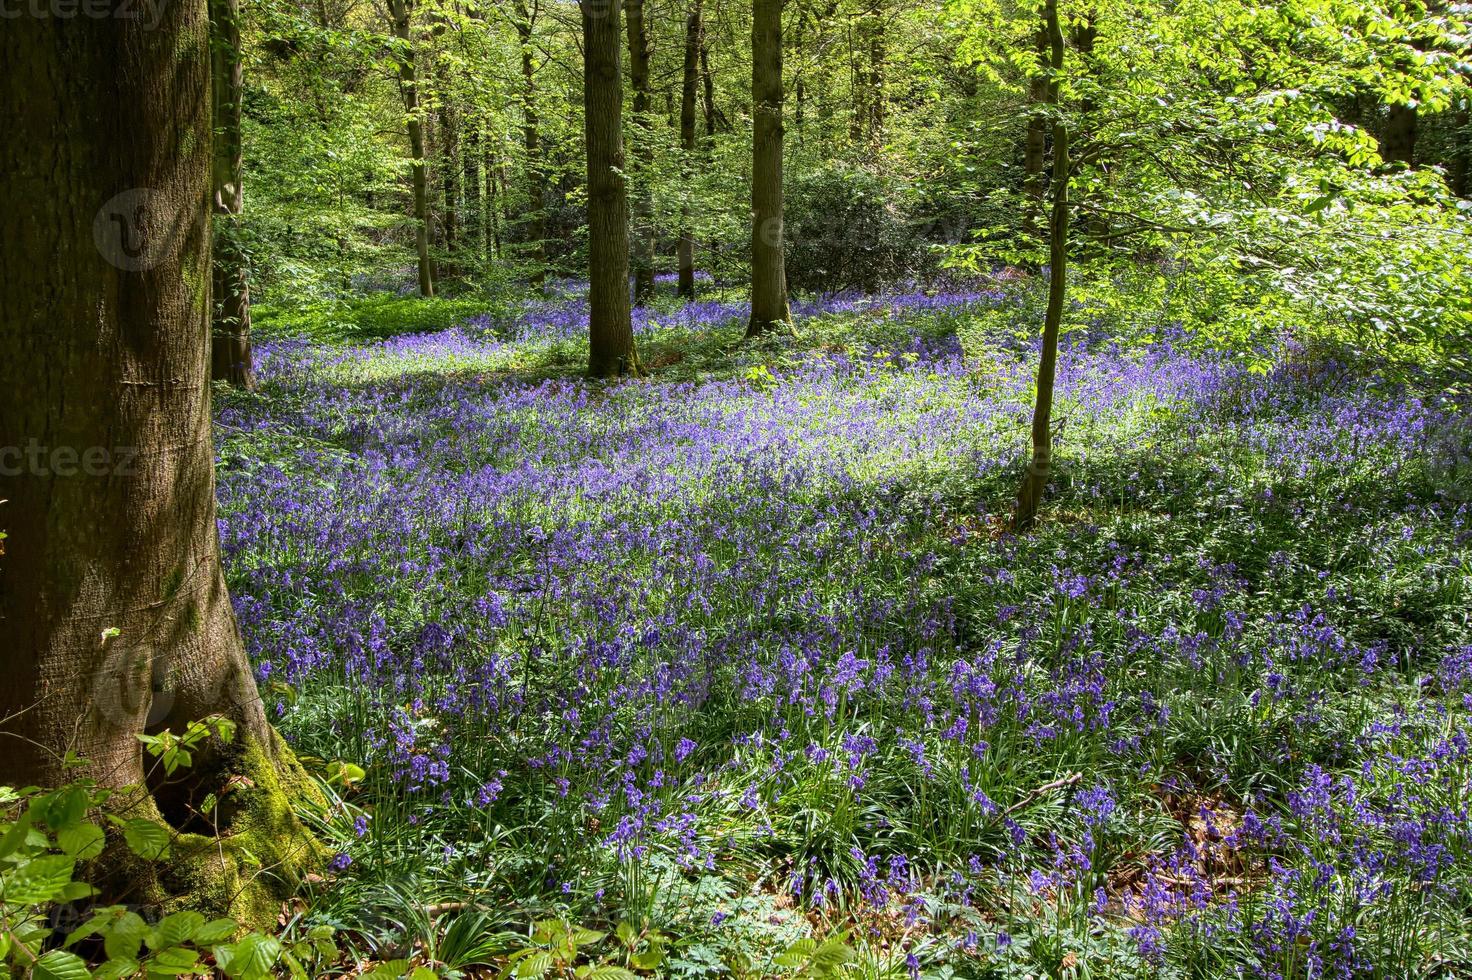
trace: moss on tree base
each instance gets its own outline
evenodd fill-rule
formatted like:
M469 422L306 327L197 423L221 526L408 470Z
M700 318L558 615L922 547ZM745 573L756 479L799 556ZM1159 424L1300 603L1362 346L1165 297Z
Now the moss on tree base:
M167 913L186 908L235 919L247 930L273 931L283 904L296 895L308 874L323 869L328 851L302 823L295 811L301 805L325 807L324 797L279 735L271 728L269 746L243 733L229 751L213 759L197 781L201 797L211 792L218 797L219 833L198 833L192 829L176 832L168 855L153 862L129 853L124 862L102 859L113 866L103 875L129 891L132 901ZM147 801L157 817L161 809L155 801Z

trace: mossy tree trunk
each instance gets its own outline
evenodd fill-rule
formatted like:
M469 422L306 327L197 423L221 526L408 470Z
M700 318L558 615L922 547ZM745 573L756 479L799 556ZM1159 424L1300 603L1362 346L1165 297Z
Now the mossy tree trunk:
M597 378L640 373L632 330L629 285L629 228L622 127L623 88L620 61L620 26L621 0L580 0L584 48L585 136L588 192L590 341L589 375Z
M643 305L653 298L655 290L655 231L653 223L654 211L652 194L653 134L650 122L650 62L652 55L652 42L646 24L643 0L625 0L627 38L630 60L630 80L633 97L633 122L637 137L634 154L639 182L636 189L633 232L634 302Z
M695 272L694 263L695 241L691 227L692 211L689 201L691 193L692 166L696 149L696 105L699 82L699 59L703 36L703 6L701 0L694 0L687 18L683 63L680 114L681 145L684 156L683 162L685 202L682 206L680 235L677 247L678 282L677 286L678 296L692 300L695 295Z
M302 774L268 724L236 625L219 560L210 405L212 140L210 31L206 0L180 0L160 7L161 23L125 19L19 18L0 29L0 113L7 135L0 143L0 368L0 446L23 448L0 494L0 528L7 532L0 574L0 784L53 786L84 776L108 787L127 787L141 812L168 815L188 799L165 800L148 772L138 736L222 714L238 726L234 749L199 753L189 779L202 792L219 789L235 763L254 759L252 783L239 805L260 819L265 858L280 860L272 883L288 886L300 864L318 851L301 830L278 787ZM187 877L182 863L127 882L156 899ZM228 877L224 845L189 849L190 871ZM236 863L229 905L248 892L268 903L281 895L247 886ZM67 752L86 760L81 766L64 765Z
M212 378L248 389L254 387L253 361L250 340L250 305L246 259L240 246L238 228L243 208L243 161L241 123L243 81L238 0L210 0L213 117L215 130L213 162L213 208L215 219L213 258Z
M751 314L746 336L755 337L776 329L790 329L791 321L785 272L783 214L783 149L782 0L754 0L752 36L753 68L753 162L752 179Z
M1069 203L1068 190L1070 166L1069 133L1065 120L1058 112L1059 86L1064 58L1064 40L1060 25L1056 0L1047 0L1044 13L1050 53L1046 100L1053 113L1052 131L1053 139L1052 209L1049 233L1049 287L1032 425L1032 457L1019 490L1013 526L1020 530L1030 527L1034 522L1051 475L1053 454L1051 416L1055 384L1058 343L1066 295L1069 240Z

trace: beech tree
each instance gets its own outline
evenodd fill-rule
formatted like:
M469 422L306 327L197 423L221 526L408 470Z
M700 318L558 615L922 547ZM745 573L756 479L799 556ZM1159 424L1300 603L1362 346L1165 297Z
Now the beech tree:
M182 833L168 863L128 872L133 902L191 891L196 904L229 908L246 917L278 906L318 851L297 825L290 802L312 796L308 782L266 720L223 579L217 534L210 396L211 58L206 0L179 0L158 8L160 21L26 16L0 29L0 112L8 129L0 147L0 346L0 445L26 450L3 486L0 525L6 531L0 579L0 784L55 786L80 778L133 791L115 794L110 805L190 831L202 797L240 775L240 797L214 833ZM206 722L219 733L231 722L234 740L201 748L184 778L165 780L148 767L139 736ZM274 868L268 879L246 868L248 856Z
M629 227L622 126L623 87L620 60L620 19L622 0L580 0L584 47L584 95L588 193L590 341L589 374L595 378L638 374L640 369L633 338L629 289Z
M783 105L781 0L754 0L752 33L753 151L752 187L751 314L746 336L753 337L791 323L784 258L783 206Z

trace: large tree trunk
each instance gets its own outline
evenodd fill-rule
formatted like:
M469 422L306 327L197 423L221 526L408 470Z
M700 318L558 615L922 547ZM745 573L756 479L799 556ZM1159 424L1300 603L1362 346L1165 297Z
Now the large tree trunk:
M1053 127L1053 150L1052 209L1050 233L1050 278L1032 426L1032 458L1019 490L1013 526L1020 530L1030 527L1034 522L1051 475L1052 461L1052 438L1051 415L1056 375L1057 349L1066 294L1069 236L1069 208L1068 191L1070 162L1068 129L1064 119L1055 116ZM1047 0L1044 14L1050 53L1050 71L1047 82L1046 99L1050 106L1057 107L1064 56L1064 41L1058 17L1057 0Z
M212 113L215 130L213 162L213 208L215 219L213 250L213 302L211 377L247 389L254 387L253 361L250 343L250 307L246 261L238 242L238 221L243 209L241 116L242 74L238 0L209 0L213 86Z
M652 299L655 291L655 234L653 224L653 204L651 183L653 158L652 132L649 119L651 42L644 18L644 0L625 0L634 121L638 136L634 152L637 174L639 179L634 210L634 301L641 305Z
M629 228L622 127L623 88L620 61L620 0L580 0L585 56L584 82L589 234L590 376L609 377L640 373L632 330L629 287Z
M753 64L753 163L752 180L751 315L746 336L758 336L783 324L790 328L791 316L788 303L783 242L783 92L781 22L782 0L754 0L752 38Z
M148 903L192 888L200 905L238 907L234 887L253 888L242 860L245 847L286 881L314 847L293 848L300 834L283 787L295 764L266 721L236 625L218 557L210 403L211 60L206 0L178 0L157 8L162 19L19 18L0 29L0 123L0 268L0 447L4 480L0 525L6 533L0 579L0 784L53 786L84 776L112 788L134 787L108 803L133 815L179 817L190 798L179 783L160 783L148 769L138 736L223 714L237 724L235 747L197 753L188 786L219 791L228 772L249 773L240 815L218 837L182 833L167 865L129 871L127 882L103 882ZM209 866L220 884L209 889L185 869ZM103 876L123 877L118 863L107 863ZM304 780L292 779L290 793L305 793ZM76 767L63 762L69 752L86 761Z
M532 282L539 287L544 284L546 272L545 177L542 167L538 111L536 104L536 88L534 54L532 44L536 18L528 11L525 0L515 0L516 25L521 48L523 141L525 153L525 169L530 210L526 223L530 259L533 263Z
M695 244L691 228L690 183L692 176L692 164L696 148L696 104L699 81L699 60L703 31L703 12L701 0L694 0L687 21L683 66L680 117L681 146L684 156L683 164L685 200L681 212L681 228L677 247L678 281L677 290L680 297L693 300L695 294L694 256Z
M399 64L400 87L405 110L407 133L410 142L419 291L422 297L432 297L434 293L434 272L429 250L430 222L424 136L412 36L412 0L388 0L394 34L403 44Z

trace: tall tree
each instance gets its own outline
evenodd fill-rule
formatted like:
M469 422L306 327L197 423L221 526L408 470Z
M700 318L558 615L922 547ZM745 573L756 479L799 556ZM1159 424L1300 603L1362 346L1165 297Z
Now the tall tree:
M629 240L627 195L622 127L623 86L620 59L620 17L622 0L580 0L584 50L584 96L588 194L590 343L589 375L597 378L636 374L640 371L632 330L629 287Z
M243 161L241 123L243 81L238 0L210 0L212 85L212 115L215 134L213 161L213 210L215 217L213 256L212 378L248 389L254 386L253 358L250 343L250 307L246 259L239 242L238 224L243 208Z
M138 901L158 900L169 881L210 868L218 888L195 895L197 902L237 905L226 892L286 884L315 850L295 821L287 793L308 793L306 780L266 720L223 579L217 535L210 397L211 58L206 0L178 0L157 8L159 19L31 17L12 20L0 32L0 125L0 265L0 447L7 469L0 520L8 534L0 569L0 784L53 786L84 776L112 788L134 788L108 802L135 817L181 821L205 794L239 773L242 808L224 821L219 837L180 840L165 872L134 865L128 885ZM185 779L151 780L138 736L223 716L235 724L235 739L198 752ZM244 841L270 876L245 868Z
M434 293L434 273L429 247L431 224L428 194L423 115L420 104L412 28L413 0L387 0L393 33L400 43L398 58L400 86L411 153L412 179L419 292L422 297L432 297Z
M758 336L791 321L785 271L783 220L783 149L782 0L754 0L752 33L753 151L752 188L751 314L746 336Z
M1065 53L1065 43L1059 19L1057 0L1046 0L1043 15L1049 55L1045 94L1046 105L1052 110L1053 161L1052 204L1049 234L1049 285L1032 425L1032 456L1018 494L1013 526L1023 530L1033 524L1051 476L1052 448L1051 412L1056 375L1057 351L1066 291L1069 238L1069 212L1068 189L1070 169L1068 124L1058 110L1060 83Z
M644 14L644 0L625 0L634 122L637 135L634 154L639 181L634 209L634 248L632 258L634 270L634 300L641 305L653 298L655 289L655 230L653 226L653 203L651 182L653 158L653 136L650 124L650 65L652 45Z
M540 0L533 0L533 6L529 9L525 0L514 0L515 24L520 44L522 83L522 133L525 156L525 174L530 209L526 222L527 236L530 247L529 256L533 265L531 276L533 284L539 287L544 284L546 273L545 175L543 171L539 116L537 106L536 70L533 43Z
M677 248L678 278L677 290L680 297L692 300L695 296L694 255L694 236L690 227L692 212L690 204L692 165L696 148L696 104L699 81L699 60L703 37L703 0L694 0L687 18L683 64L680 115L681 148L683 152L684 200L681 211L681 226Z

